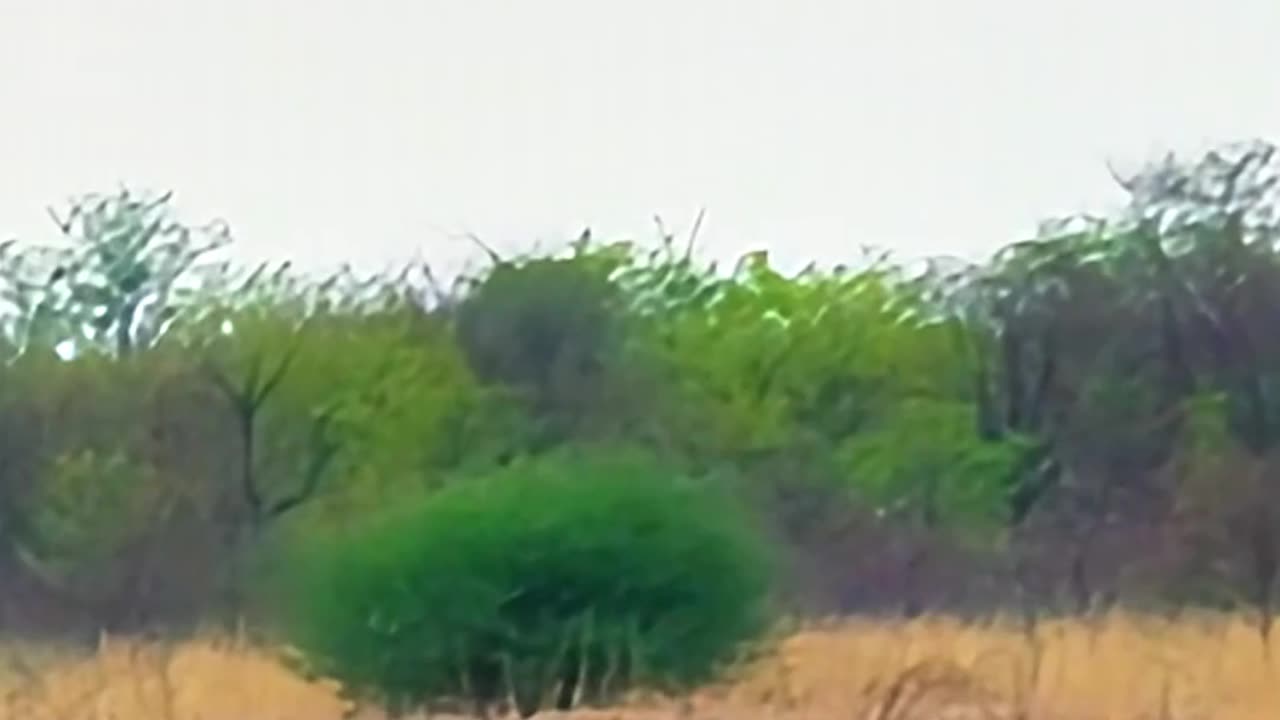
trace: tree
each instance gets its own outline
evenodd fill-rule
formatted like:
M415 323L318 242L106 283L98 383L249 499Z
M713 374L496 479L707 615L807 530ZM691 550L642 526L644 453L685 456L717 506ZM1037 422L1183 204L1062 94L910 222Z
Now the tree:
M1280 218L1279 207L1280 160L1273 145L1256 141L1216 148L1194 163L1171 157L1122 183L1132 193L1132 220L1147 236L1153 263L1160 270L1198 371L1207 382L1228 392L1233 428L1254 453L1264 453L1280 439L1280 421L1273 387L1280 369L1280 344L1270 330L1271 311L1280 301Z
M611 393L626 330L622 321L622 295L612 276L622 259L623 247L592 248L587 233L572 249L571 256L513 260L496 258L493 267L472 282L451 311L457 340L475 374L484 381L510 390L527 409L530 418L538 424L536 445L545 448L584 433L601 434L613 426L608 415L596 412Z
M833 444L848 436L907 385L926 393L930 387L954 391L958 375L949 367L941 372L924 372L936 332L918 332L903 321L902 290L894 268L875 262L857 272L841 268L828 273L811 268L789 278L772 267L765 252L743 256L731 274L721 277L712 268L694 271L688 258L651 260L623 276L639 317L640 339L666 366L680 404L701 409L699 433L715 445L701 451L745 459L782 448L797 440L797 434L811 434Z
M1132 176L1116 178L1132 196L1128 221L1143 238L1151 266L1157 270L1169 330L1163 356L1188 366L1193 377L1185 394L1186 434L1173 467L1179 480L1176 519L1193 557L1203 551L1223 561L1232 584L1244 584L1248 601L1259 609L1263 639L1270 635L1276 582L1280 572L1280 542L1274 530L1280 508L1274 462L1280 443L1280 405L1275 390L1280 377L1280 342L1275 339L1272 317L1280 301L1280 162L1275 145L1257 140L1220 146L1192 161L1172 155Z
M5 284L4 297L13 310L6 333L19 346L60 347L65 353L84 346L98 347L120 355L151 345L165 332L200 285L226 272L226 264L202 262L204 257L230 243L228 229L222 222L194 228L177 221L170 206L171 194L149 197L124 189L113 195L89 195L73 202L64 218L50 211L68 243L60 246L36 246L4 245L0 259L0 278Z
M454 484L432 497L387 510L353 532L331 535L293 547L278 576L279 608L291 637L315 670L337 678L356 696L386 701L395 709L414 709L433 700L473 700L482 715L509 696L523 718L552 707L562 710L614 701L633 689L684 690L713 678L768 630L771 556L756 534L754 518L711 480L683 477L671 466L632 450L563 448Z
M1276 607L1277 584L1280 580L1280 453L1274 450L1260 456L1241 444L1228 427L1228 411L1224 396L1205 394L1190 403L1191 421L1184 446L1171 468L1180 486L1175 518L1185 565L1197 570L1198 580L1208 580L1213 586L1213 594L1233 605L1241 601L1256 608L1263 645L1268 648Z
M218 391L237 430L237 480L248 526L259 528L315 499L327 480L338 477L351 481L358 473L371 482L395 484L408 475L420 477L437 464L456 457L454 422L462 423L485 402L442 321L419 311L383 281L343 274L318 282L280 270L253 274L233 294L202 307L196 323L184 325L174 339L198 355L206 380Z
M201 398L182 392L192 390L191 366L182 355L154 350L120 359L90 352L66 361L32 352L4 366L0 416L23 443L6 448L4 483L9 492L1 554L18 562L7 577L6 591L25 587L38 591L21 610L42 610L29 605L62 606L68 613L58 624L64 632L86 623L115 630L168 622L190 622L209 607L222 579L217 510L220 484L219 445L223 437Z

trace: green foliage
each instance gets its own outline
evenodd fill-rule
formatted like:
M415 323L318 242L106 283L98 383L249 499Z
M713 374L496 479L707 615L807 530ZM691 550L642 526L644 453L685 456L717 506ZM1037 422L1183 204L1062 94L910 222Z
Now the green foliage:
M73 202L65 218L54 218L68 243L51 247L6 245L0 255L0 277L4 285L3 297L13 308L5 333L17 346L76 351L88 347L121 354L150 345L164 333L203 284L217 279L227 266L200 262L207 255L231 242L226 227L219 222L193 229L175 219L168 194L153 198L124 189L111 195L90 195Z
M129 546L144 535L149 525L162 525L172 499L164 496L164 485L150 468L141 465L119 452L103 456L90 449L55 457L26 503L25 512L26 524L19 536L24 559L57 585L100 594L114 589L88 586L122 580L110 572L112 564Z
M962 529L997 529L1006 518L1008 480L1028 443L1013 437L997 442L984 441L975 435L976 413L972 404L915 398L898 402L893 411L844 443L837 453L853 490L883 513L904 515L928 528L950 526Z
M333 452L327 474L332 480L318 493L319 506L335 521L342 523L396 501L401 494L423 491L440 482L444 472L465 461L479 463L506 450L504 432L512 426L501 396L481 388L443 324L403 309L384 311L375 315L316 315L297 333L298 355L281 385L268 419L281 443L277 458L307 456L296 443L319 442L312 452ZM317 434L309 440L288 439L286 429L304 424L308 418ZM305 466L294 474L308 472Z
M833 520L806 540L880 557L850 533L966 538L1015 560L1033 546L1070 560L1082 589L1108 532L1175 529L1211 568L1230 558L1261 603L1280 574L1274 479L1280 456L1280 336L1272 328L1280 297L1280 165L1273 145L1224 146L1193 162L1172 159L1121 181L1132 202L1118 217L1064 219L974 265L934 259L921 274L883 255L854 258L856 265L784 274L760 251L723 270L667 237L651 252L629 243L593 245L588 234L563 255L505 259L431 299L404 276L308 276L287 267L239 268L203 260L230 239L222 224L191 228L176 220L167 198L125 192L85 197L59 222L65 246L0 245L0 343L11 361L0 369L0 563L15 556L63 586L105 584L117 570L144 590L163 573L176 588L183 565L203 569L216 559L154 564L188 528L183 553L226 544L256 555L270 528L309 548L304 569L325 559L386 571L424 547L421 568L451 573L474 567L496 583L522 579L485 559L490 542L539 546L529 522L560 529L571 515L623 497L626 485L561 481L534 483L525 477L663 476L662 468L557 454L529 461L548 449L615 443L647 448L671 468L732 470L745 496L780 504L807 497L803 513L767 505L786 533L820 514ZM508 634L514 606L467 595L462 602L431 594L442 613L489 612L483 642L545 660L553 639L616 636L625 623L595 606ZM396 607L398 595L363 568L334 596ZM363 541L328 545L317 537L363 527L399 552L381 560ZM354 634L363 658L411 651L395 641ZM476 683L498 671L468 655ZM176 508L159 530L149 514L156 506ZM700 499L698 528L721 515ZM569 571L515 554L542 573ZM928 552L907 550L913 574ZM400 505L417 511L373 521ZM455 542L459 556L442 560L445 544ZM850 507L812 509L839 499Z
M400 492L420 490L431 473L457 463L464 450L479 455L486 427L474 425L493 413L497 401L479 387L444 322L420 312L375 283L338 289L339 278L320 283L278 272L247 285L241 293L203 306L198 322L185 324L176 340L197 356L206 381L220 394L220 408L239 433L237 479L244 502L259 521L269 520L317 499L332 520L388 500Z
M461 480L426 501L386 515L352 533L302 543L282 566L283 613L296 641L318 667L362 691L408 705L443 696L461 696L492 703L513 687L525 714L545 705L553 697L572 698L575 683L588 701L604 701L634 686L684 687L705 680L764 628L768 557L747 515L713 486L673 475L666 466L641 453L567 450L517 463L483 476Z
M665 417L682 430L677 436L696 453L713 457L748 458L818 442L832 450L896 407L896 403L919 395L957 401L971 396L972 371L952 325L920 319L921 300L902 274L879 258L871 258L862 269L806 270L790 278L772 268L764 252L746 255L728 277L717 277L712 266L699 271L688 258L656 253L621 276L638 304L643 341L667 369L668 391L679 410ZM937 357L949 357L950 363L936 363Z
M839 353L855 343L839 344L865 328L849 323L833 336L821 333L836 326L828 312L835 303L831 286L804 276L793 282L769 268L766 256L758 254L745 257L733 275L716 279L710 269L700 272L693 268L688 258L650 257L648 264L630 268L623 277L633 291L647 341L669 369L669 377L686 406L698 409L699 415L686 421L698 427L712 453L759 451L784 445L796 419L796 404L806 399L797 395L813 393L834 372L844 374L846 358ZM814 363L830 363L825 368Z
M1229 450L1235 449L1230 432L1226 397L1220 393L1211 393L1194 396L1187 401L1187 425L1184 437L1185 446L1194 456L1203 457Z
M216 513L220 505L219 436L215 430L188 435L208 418L198 398L171 392L191 377L184 358L157 349L123 358L89 353L68 362L51 361L46 354L27 354L0 371L0 414L7 424L0 483L5 493L3 548L36 583L88 616L78 616L63 623L82 621L111 629L152 620L191 621L208 608L221 577L215 558L219 552Z
M510 388L525 401L533 416L544 421L546 432L554 440L581 428L591 413L593 399L608 391L605 387L625 333L620 321L621 292L610 277L617 264L618 248L595 249L582 244L571 257L510 261L500 260L470 288L454 310L457 339L472 369L482 380Z
M92 450L56 457L45 480L28 500L30 546L51 567L69 573L110 557L129 539L129 533L135 532L152 509L144 494L154 488L154 483L148 483L145 470L137 467L120 454L100 458Z

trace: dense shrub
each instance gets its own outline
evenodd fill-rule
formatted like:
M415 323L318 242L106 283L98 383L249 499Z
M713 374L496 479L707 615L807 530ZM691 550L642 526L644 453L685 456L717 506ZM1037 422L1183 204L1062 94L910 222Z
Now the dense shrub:
M539 258L518 262L500 262L475 283L456 308L455 323L457 341L475 374L484 381L510 388L540 420L546 446L578 433L596 418L600 398L608 391L610 367L622 337L619 314L620 290L610 279L611 265L606 255L582 254L567 258Z
M674 474L639 452L564 451L516 463L487 475L456 482L419 505L389 514L349 535L310 540L285 552L289 563L277 576L285 627L316 670L336 677L353 691L405 707L442 697L467 698L485 705L513 694L523 715L548 705L606 701L628 688L647 687L674 690L704 681L765 628L770 558L748 514L725 492Z
M195 372L179 354L152 349L122 358L87 352L68 362L48 362L32 352L0 370L0 415L4 416L5 443L0 472L0 497L6 499L0 531L0 551L10 563L1 602L13 612L11 631L75 635L88 629L126 632L142 628L185 626L201 621L221 599L226 557L219 511L225 494L225 431L192 381ZM31 590L8 595L18 585Z

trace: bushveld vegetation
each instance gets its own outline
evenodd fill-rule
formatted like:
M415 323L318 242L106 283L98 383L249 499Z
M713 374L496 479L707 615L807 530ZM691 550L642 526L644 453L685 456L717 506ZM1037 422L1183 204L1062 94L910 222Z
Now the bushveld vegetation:
M1280 158L1261 140L1155 163L1121 182L1130 203L1112 216L1059 218L979 263L940 258L909 265L888 254L851 253L848 265L783 274L759 251L724 269L697 256L695 237L661 233L656 243L598 242L588 232L556 254L500 258L446 285L420 265L396 275L307 275L288 266L241 267L223 258L231 233L226 224L188 225L174 216L169 197L127 191L81 198L56 217L65 241L50 247L14 242L0 248L0 579L0 627L21 642L90 642L102 633L141 634L246 624L263 646L296 645L303 669L343 679L349 692L407 706L460 694L488 711L512 693L519 711L617 700L623 689L689 687L738 662L768 662L769 617L882 616L887 627L963 631L920 616L1017 618L1018 629L982 631L1028 638L1057 615L1183 609L1237 612L1269 648L1280 564L1280 336L1272 328L1280 299Z

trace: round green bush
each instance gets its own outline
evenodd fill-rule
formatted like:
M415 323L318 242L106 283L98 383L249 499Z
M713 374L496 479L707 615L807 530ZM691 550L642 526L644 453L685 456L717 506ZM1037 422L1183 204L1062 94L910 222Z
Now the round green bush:
M351 535L308 541L296 548L280 575L285 623L292 641L316 671L342 681L351 693L404 709L442 698L462 698L487 706L511 696L525 717L544 707L605 703L629 688L676 690L706 681L767 628L770 553L744 507L712 484L679 476L646 455L628 452L559 451L453 484L417 505L393 511Z

